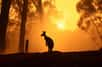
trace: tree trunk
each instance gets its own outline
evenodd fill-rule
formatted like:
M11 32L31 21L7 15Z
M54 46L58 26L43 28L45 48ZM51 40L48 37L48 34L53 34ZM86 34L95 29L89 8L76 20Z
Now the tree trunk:
M0 50L4 50L6 45L6 32L9 19L9 12L11 1L12 0L2 0L2 5L0 19Z
M19 50L20 52L24 52L25 47L24 43L25 45L24 41L25 43L25 29L27 17L27 12L28 4L28 0L23 0L23 3L24 1L22 8L23 6L21 13L21 24L20 28L21 26L20 31L20 37L19 41L20 39L19 44Z

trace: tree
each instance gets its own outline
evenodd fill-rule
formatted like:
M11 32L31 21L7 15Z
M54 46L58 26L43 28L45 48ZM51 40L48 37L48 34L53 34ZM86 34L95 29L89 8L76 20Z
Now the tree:
M20 41L19 46L20 52L24 52L25 47L24 43L25 45L25 34L26 30L25 29L27 16L28 12L27 14L28 8L28 4L29 6L28 0L23 0L23 2L24 2L22 7L24 7L20 10L21 12L21 24L20 28L21 26L20 33ZM38 14L40 18L39 18L41 21L43 14L43 9L42 4L42 0L31 0L35 6L36 7L36 11Z
M31 21L32 19L30 18L33 18L33 20L39 19L39 21L42 17L43 13L44 3L42 3L42 0L13 0L11 3L10 12L9 17L8 32L6 33L10 33L6 35L8 35L8 39L7 43L8 41L7 45L9 43L8 47L10 45L11 45L10 49L13 45L14 47L15 41L17 44L19 38L19 45L18 43L19 47L19 51L21 52L24 52L25 43L26 35L30 34L28 33L30 32L27 32L31 30L31 26L28 25L31 25L33 22L26 22L30 20ZM50 4L50 2L47 2L47 4ZM20 26L20 31L19 29ZM29 29L27 28L30 27ZM13 42L11 41L14 40ZM20 37L19 35L20 33ZM34 8L36 9L33 9ZM15 39L16 38L18 39Z
M2 5L1 9L0 20L0 50L4 50L4 49L6 45L6 35L7 27L9 19L9 12L11 1L12 0L2 0L2 4L0 5Z
M21 14L21 24L20 28L21 26L20 31L20 40L19 38L20 42L19 40L19 46L20 52L24 52L24 50L25 44L24 46L25 38L25 29L26 25L27 15L28 4L28 0L23 0L24 3L23 4Z
M38 12L39 14L42 14L40 12L41 9L40 8L41 8L41 0L37 0L37 6L36 6L36 0L30 0L28 1L28 0L14 0L12 1L11 8L12 10L15 10L16 13L13 13L13 17L15 14L18 14L18 16L12 19L9 18L10 22L9 22L9 28L12 28L12 30L16 30L14 28L12 28L14 26L14 27L18 27L20 25L20 36L19 36L19 50L20 52L24 52L24 47L26 46L24 44L25 44L25 34L27 30L26 30L26 26L27 26L32 23L27 23L27 16L29 18L33 17L33 18L35 17L34 15L35 15L36 12ZM31 10L30 6L33 3L34 5L33 6L36 7L37 11L32 13L32 12L29 11ZM19 20L14 20L17 19L17 17L18 17ZM14 31L10 33L14 33ZM10 37L8 39L12 39ZM9 12L12 13L13 11ZM38 8L40 9L38 10ZM12 23L12 21L14 22ZM39 5L40 4L40 6ZM19 23L19 22L21 22ZM14 24L12 25L12 24ZM11 16L12 17L12 16ZM9 30L10 30L10 29Z
M78 24L79 28L86 32L90 34L92 38L96 43L97 44L99 45L100 44L102 48L102 0L80 0L77 4L76 6L77 10L80 15L80 18Z

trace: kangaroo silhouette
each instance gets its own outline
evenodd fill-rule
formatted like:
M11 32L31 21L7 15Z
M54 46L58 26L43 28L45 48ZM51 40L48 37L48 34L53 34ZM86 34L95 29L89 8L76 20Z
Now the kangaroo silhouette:
M42 36L43 36L46 43L46 45L48 48L48 52L52 52L53 46L54 48L54 43L53 39L49 37L46 35L46 31L43 31L41 35Z

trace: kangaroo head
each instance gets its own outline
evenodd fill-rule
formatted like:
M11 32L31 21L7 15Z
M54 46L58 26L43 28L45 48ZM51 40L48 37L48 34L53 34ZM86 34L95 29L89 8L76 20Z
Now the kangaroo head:
M46 31L43 31L41 35L42 36L46 36Z

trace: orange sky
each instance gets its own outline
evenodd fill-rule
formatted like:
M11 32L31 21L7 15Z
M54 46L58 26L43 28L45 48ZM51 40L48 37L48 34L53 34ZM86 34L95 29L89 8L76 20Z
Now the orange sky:
M47 47L45 46L45 42L43 38L40 36L41 32L45 30L46 32L47 30L47 35L51 37L54 41L55 42L54 49L55 50L66 52L69 51L67 52L74 51L81 51L92 50L96 50L100 48L100 46L95 43L91 38L88 33L84 32L77 27L77 22L80 17L79 16L79 15L76 10L76 3L80 0L55 0L55 5L58 12L61 16L62 17L58 18L54 15L56 15L56 13L53 13L53 10L50 10L51 13L52 11L52 14L48 13L50 12L46 10L45 9L46 13L45 11L43 18L41 22L37 19L33 19L33 17L31 21L31 18L29 17L27 22L31 22L33 23L29 26L30 28L29 32L26 32L27 36L28 34L29 44L29 52L40 52L47 51ZM18 46L17 48L18 43L16 46L12 48L12 45L9 46L9 49L5 50L10 53L11 52L15 52L15 50L17 51ZM35 11L35 7L30 11ZM29 19L30 18L30 21Z
M62 13L63 17L59 19L55 20L57 19L52 17L55 15L52 15L50 19L52 21L47 20L47 16L44 16L43 18L43 22L34 24L32 24L32 28L30 34L29 40L30 40L29 52L40 52L47 51L47 46L46 48L44 40L40 35L43 30L45 30L47 31L47 35L53 38L55 43L54 50L65 51L65 52L68 51L80 51L91 50L95 50L99 48L99 46L98 46L92 41L90 37L87 33L82 31L78 29L77 25L76 25L79 18L79 16L77 12L76 13L76 8L75 6L78 1L79 0L55 0L57 10ZM36 22L38 21L33 21Z

